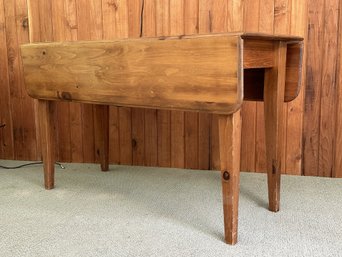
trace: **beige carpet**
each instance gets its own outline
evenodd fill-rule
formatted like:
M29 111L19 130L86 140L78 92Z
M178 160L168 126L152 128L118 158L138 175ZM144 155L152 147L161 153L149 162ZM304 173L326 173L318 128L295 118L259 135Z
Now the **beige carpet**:
M56 189L49 191L44 190L42 184L43 178L41 165L14 170L0 169L0 256L127 256L297 256L342 256L342 180L307 177L282 176L281 212L274 214L267 210L267 197L266 174L241 173L241 181L239 225L239 243L233 247L223 243L223 226L220 179L219 172L120 166L111 166L109 173L101 173L97 165L81 164L66 164L66 170L56 168ZM0 161L0 165L14 165L22 162Z

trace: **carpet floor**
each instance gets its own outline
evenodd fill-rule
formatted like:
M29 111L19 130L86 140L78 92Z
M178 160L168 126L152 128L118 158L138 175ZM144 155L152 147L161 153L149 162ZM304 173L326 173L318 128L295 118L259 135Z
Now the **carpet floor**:
M120 166L112 165L109 172L100 172L97 164L66 164L66 170L56 166L56 189L48 191L43 188L43 177L41 165L12 170L0 169L0 256L60 256L236 256L318 256L323 257L342 256L342 179L288 176L282 176L281 211L277 213L267 211L267 187L265 174L241 173L241 182L239 214L239 240L237 245L231 246L223 243L223 221L220 176L220 172L158 168ZM0 165L17 165L23 162L0 161Z

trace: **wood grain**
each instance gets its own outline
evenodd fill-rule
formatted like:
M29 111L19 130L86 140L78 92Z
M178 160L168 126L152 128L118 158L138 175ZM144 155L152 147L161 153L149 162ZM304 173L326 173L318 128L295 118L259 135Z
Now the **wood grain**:
M19 81L20 72L18 54L18 44L16 22L15 3L12 1L4 1L3 5L5 17L6 30L7 62L8 72L7 76L10 89L11 102L11 113L13 121L12 124L14 149L22 149L19 151L15 151L15 159L27 159L27 149L24 142L23 132L24 126L24 119L22 111L21 90L21 85Z
M101 170L104 171L108 171L109 167L109 106L103 105L95 105L94 107L94 111L95 131L97 131L98 142L96 150L97 159L98 159L101 165Z
M291 2L284 0L275 0L274 5L274 16L273 33L278 34L289 34L289 30L291 22L290 18L288 14L291 9ZM286 158L287 138L287 108L287 104L283 104L283 116L282 127L283 125L282 131L283 135L281 139L283 141L279 145L283 147L282 151L281 160L280 160L283 165L281 172L285 173L286 168L286 164L285 162ZM287 57L293 53L287 51L289 49L286 49L286 61L287 63ZM286 89L286 77L285 80L285 92L289 92ZM286 98L284 94L284 100ZM288 70L286 66L286 71ZM287 74L285 72L285 77ZM296 66L299 67L299 65Z
M184 125L185 129L185 151L184 149L185 157L185 168L198 169L199 165L199 116L198 112L185 112L185 121ZM199 8L199 1L184 1L184 19L185 23L184 26L184 31L186 35L190 35L197 34L199 30L198 20Z
M324 42L323 40L324 48L322 63L322 75L321 82L320 117L319 154L318 173L320 176L331 177L334 163L333 159L334 155L334 143L336 132L336 119L332 118L336 116L336 94L337 96L336 87L336 71L338 51L338 34L339 32L338 27L339 1L335 0L325 1L324 12L325 10L326 16L324 23L325 25L323 34Z
M165 167L170 167L171 163L171 111L167 110L157 110L157 139L158 143L157 147L158 157L158 166ZM156 22L156 36L166 36L170 35L170 1L158 0L156 2L156 12L155 16Z
M240 160L241 138L241 115L240 111L228 116L219 115L219 127L220 149L221 174L222 180L223 206L224 215L225 237L226 244L235 244L237 241L238 213L239 193L240 169Z
M0 65L0 75L1 79L0 88L0 126L2 126L0 129L0 158L7 159L14 159L14 150L13 127L12 123L13 119L11 109L11 100L9 79L8 74L9 74L8 59L8 55L6 37L6 31L4 3L3 1L0 1L0 63L3 65Z
M98 40L102 39L103 33L102 26L103 28L102 18L101 7L101 1L81 0L76 0L77 24L81 25L77 27L77 36L78 40ZM94 162L95 160L95 140L98 131L94 131L94 116L93 109L92 105L84 104L81 108L82 125L83 157L83 161L88 162Z
M210 134L211 127L211 123L212 115L207 113L199 113L198 128L198 169L210 169L210 140L211 132ZM199 4L198 9L199 9L198 20L198 32L201 34L206 34L210 33L211 27L211 19L210 13L211 1L199 0Z
M25 79L29 95L35 98L41 98L53 100L79 101L93 103L104 103L130 106L134 106L207 111L219 113L229 113L237 109L241 103L242 99L241 87L237 86L237 74L241 68L237 50L240 39L236 36L220 36L216 37L200 37L189 40L134 40L105 42L54 43L46 44L31 44L22 46L22 54L25 67ZM193 95L193 85L196 85L196 95ZM189 79L185 82L181 79L185 76ZM190 64L192 68L188 70Z
M321 7L324 5L324 0L311 0L308 5L308 31L307 50L309 54L307 56L307 65L306 76L307 80L305 94L304 134L303 135L303 153L304 157L303 159L304 163L303 164L304 174L310 176L316 176L320 173L318 172L319 156L319 137L320 107L320 103L322 75L321 71L323 67L322 66L323 51L324 45L322 40L324 27L324 8Z
M307 41L305 41L303 47L303 60L301 82L301 89L297 98L287 104L286 148L285 173L295 175L302 175L303 153L303 129L304 99L306 79L306 64L307 56ZM292 34L296 34L302 36L307 40L307 0L301 1L292 0L288 3L291 7L290 13L286 14L290 16L291 23L289 33ZM299 140L290 140L290 138L296 138ZM289 54L287 58L289 61Z
M184 126L184 122L185 120L183 111L172 111L171 114L171 167L184 168L185 166L185 158L184 153L185 155ZM179 35L184 35L184 0L174 0L170 2L170 36Z
M251 171L255 172L256 168L256 103L249 101L244 101L241 110L241 114L243 118L242 127L241 153L242 157L241 162L241 170L246 171ZM252 0L246 0L244 5L243 30L249 32L258 32L259 24L259 16L260 2Z
M158 130L157 109L145 109L145 151L146 155L145 157L147 165L152 166L158 166ZM141 31L140 37L155 37L157 32L156 29L157 20L156 19L156 1L142 1L140 15L140 33Z
M209 33L218 33L227 32L228 28L227 29L228 23L227 17L228 11L228 6L226 2L221 3L217 1L208 1L208 5ZM218 125L219 121L218 119L218 115L213 114L211 118L210 135L210 165L211 169L216 170L220 170L220 162L219 141L219 130Z
M266 159L265 130L264 105L261 101L256 104L256 153L255 161L256 160L255 168L256 172L265 172L267 169ZM274 17L274 0L260 0L259 13L259 20L258 33L267 33L272 35L274 32L274 18L270 19L269 17ZM272 37L269 38L272 39Z
M267 162L268 184L269 200L269 210L276 212L279 210L280 193L280 177L284 167L284 164L282 160L284 149L283 133L284 129L284 125L283 120L284 110L283 106L284 102L284 95L286 64L286 54L287 46L281 41L276 48L275 63L275 67L270 69L265 69L265 86L264 90L265 120L266 156Z
M342 51L339 51L337 71L337 98L336 121L336 139L335 143L334 162L333 177L342 178L342 130L340 129L342 125ZM342 33L339 33L339 41L338 39L339 44L338 46L340 50L342 47ZM341 31L342 21L341 17L340 16L339 23L339 27ZM342 10L342 2L340 2L339 9Z
M42 155L44 162L44 181L46 189L54 189L54 176L55 154L55 137L54 122L53 118L55 109L53 105L54 105L52 101L38 100L39 119L40 127L41 144L42 150Z
M336 13L322 0L299 1L295 0L274 0L274 15L268 15L270 2L260 8L266 1L230 1L223 3L199 0L199 33L210 33L236 30L234 24L243 25L245 31L256 32L261 28L267 28L270 23L274 22L274 32L289 31L289 33L303 36L309 32L304 45L309 54L305 74L309 76L303 87L309 89L305 96L302 91L294 101L288 104L287 110L286 139L286 172L293 174L318 175L318 157L328 172L330 166L329 162L334 161L329 154L331 143L324 144L324 150L319 151L320 138L325 142L331 142L331 136L326 133L324 137L320 136L320 126L327 123L321 120L321 109L322 70L326 64L322 64L322 49L329 49L324 45L323 32L330 35L331 22L324 23L324 20L336 19ZM77 40L78 34L97 36L93 38L113 39L115 38L140 37L140 19L142 0L116 1L102 0L97 3L81 0L65 0L56 2L37 0L24 1L20 0L3 1L3 12L0 11L0 20L5 20L3 31L6 50L7 54L0 56L11 65L1 66L1 70L11 66L16 54L18 46L15 42L27 38L27 29L22 27L26 10L29 9L28 16L29 36L31 42L53 41L57 34L66 41ZM19 114L24 102L19 96L14 73L19 69L16 65L13 70L9 68L4 79L8 78L15 84L10 84L8 102L2 93L1 104L10 103L9 112L4 111L13 127L6 126L1 132L7 134L1 139L14 155L11 159L39 159L40 153L39 132L36 128L34 139L35 143L26 149L22 147L32 135L26 136L24 134L31 131L24 127ZM69 115L57 108L55 122L60 122L57 137L66 122L70 122L70 141L62 136L70 146L65 145L59 140L57 155L62 155L60 160L68 159L70 148L72 161L80 162L84 161L83 146L83 138L87 138L79 132L89 119L81 115L83 107L79 104L71 104L69 108ZM184 14L184 0L168 1L158 1L154 3L156 12L146 13L144 17L148 20L150 15L157 15L156 23L143 31L154 29L158 33L163 30L167 34L167 17L170 16L169 35L184 35L184 25L187 18ZM241 161L242 170L255 170L255 121L255 102L245 102L242 112L247 122L243 124L242 152L244 157ZM172 113L170 115L170 133L173 139L178 138L176 143L172 143L172 149L177 145L178 149L173 150L172 158L178 158L184 168L184 116L177 119L183 121L178 130L172 130L176 125L172 124L173 116L183 112ZM111 160L115 163L119 162L119 120L111 120ZM199 141L215 145L215 134L210 138L205 136L208 127L204 121L204 130L199 127ZM64 6L64 13L60 12L58 23L53 22L56 6L62 6L62 1ZM206 154L201 150L197 151L204 154L200 159L210 158L217 161L214 157L217 145ZM36 116L29 121L38 129L37 104L31 110ZM332 152L338 157L338 143L334 139ZM151 137L156 150L158 129ZM118 111L111 108L110 117L118 117ZM334 164L331 169L334 174L340 170ZM325 74L337 75L331 73L331 68L326 67ZM90 9L97 10L94 15L87 15ZM0 151L0 158L7 158L4 151ZM153 127L160 128L160 124L155 121ZM303 155L301 151L302 145L301 140L303 134ZM336 127L334 137L340 132ZM306 13L306 1L310 9ZM339 105L335 101L334 109ZM340 49L336 48L339 55ZM199 120L199 126L203 123ZM305 122L302 128L303 118ZM89 33L85 31L89 28ZM93 146L95 150L95 140Z

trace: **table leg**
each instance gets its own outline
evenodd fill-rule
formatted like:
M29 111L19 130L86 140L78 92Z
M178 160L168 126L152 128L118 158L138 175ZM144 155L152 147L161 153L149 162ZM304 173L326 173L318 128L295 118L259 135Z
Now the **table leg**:
M239 191L240 169L240 158L241 136L241 115L239 110L236 113L228 115L219 115L219 142L220 152L221 174L222 183L223 201L225 236L226 243L231 244L235 244L237 241L238 213Z
M40 132L42 153L42 157L44 165L44 180L46 189L54 189L54 175L55 153L55 140L53 119L54 113L54 107L52 101L38 100L38 111L40 128Z
M275 64L273 68L267 69L265 70L264 93L264 103L266 142L266 152L267 164L268 184L269 210L275 212L279 211L280 195L280 179L283 166L281 162L283 151L283 112L284 96L286 65L286 55L287 45L281 41L275 47Z
M105 105L95 105L94 107L95 119L95 126L97 126L98 127L94 130L97 132L97 137L99 140L99 149L97 149L97 151L100 157L101 169L103 171L108 171L109 169L109 106Z

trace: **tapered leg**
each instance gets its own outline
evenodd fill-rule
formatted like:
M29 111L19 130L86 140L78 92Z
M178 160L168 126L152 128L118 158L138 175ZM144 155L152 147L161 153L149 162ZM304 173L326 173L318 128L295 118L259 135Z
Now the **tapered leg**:
M38 110L40 129L41 145L42 151L42 155L44 166L44 180L46 189L50 189L54 188L54 175L55 153L55 140L53 120L54 108L53 103L50 101L42 100L38 100Z
M105 105L96 105L94 106L95 118L95 122L97 137L99 141L99 149L97 149L100 158L101 168L102 171L108 171L109 167L109 106Z
M283 111L286 65L286 51L287 47L285 43L280 42L276 45L275 58L275 67L265 70L264 93L265 122L266 142L266 150L267 166L268 182L269 210L275 212L279 211L280 199L280 183L281 173L283 166L281 159L283 152Z
M220 152L221 174L222 182L223 202L225 237L226 244L235 244L237 241L238 215L239 191L240 169L240 158L241 136L241 119L240 110L235 113L230 115L219 115L219 140Z

